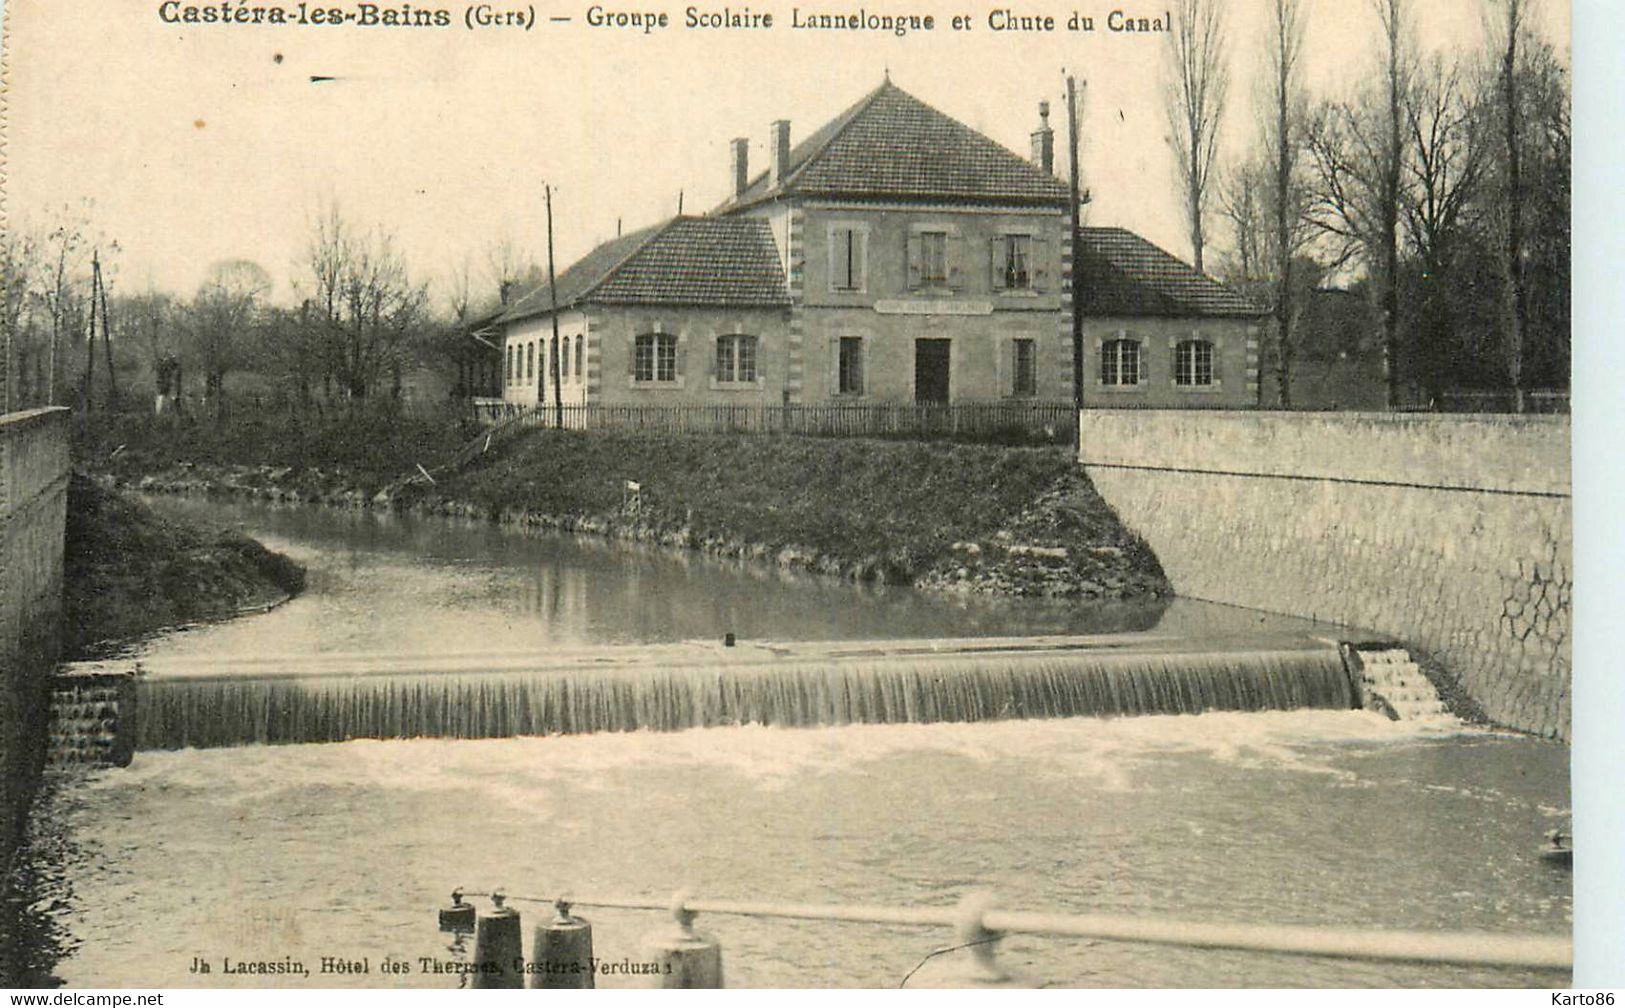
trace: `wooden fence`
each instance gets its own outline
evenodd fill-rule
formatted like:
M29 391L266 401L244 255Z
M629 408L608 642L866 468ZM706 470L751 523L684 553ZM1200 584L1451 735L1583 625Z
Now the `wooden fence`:
M474 406L477 417L485 423L532 427L684 433L724 433L931 438L1020 443L1072 443L1076 417L1070 402L970 402L940 405L885 403L861 404L717 405L544 405L535 407L481 400Z

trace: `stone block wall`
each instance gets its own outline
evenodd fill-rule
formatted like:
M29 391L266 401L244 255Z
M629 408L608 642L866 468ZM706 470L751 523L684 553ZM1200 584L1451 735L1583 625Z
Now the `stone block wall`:
M68 409L50 408L0 415L0 860L6 859L17 839L30 794L44 757L47 680L59 655L63 552L69 461Z
M1566 740L1570 726L1572 561L1569 426L1568 417L1333 413L1231 413L1088 409L1083 415L1081 460L1097 488L1128 525L1147 539L1180 595L1331 621L1400 639L1456 680L1493 721L1509 727Z

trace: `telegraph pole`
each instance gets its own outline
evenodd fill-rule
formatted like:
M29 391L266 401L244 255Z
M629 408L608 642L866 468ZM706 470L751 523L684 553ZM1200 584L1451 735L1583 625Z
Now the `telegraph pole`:
M89 312L86 351L87 355L83 391L83 407L86 412L91 412L95 409L94 398L94 386L97 301L100 278L99 257L99 250L93 250L91 288L89 299Z
M108 308L107 289L98 258L93 258L93 264L96 295L100 306L103 345L105 362L108 375L108 394L107 405L110 412L118 412L118 391L110 338L110 320ZM92 309L93 315L97 306L93 303Z
M1072 330L1074 419L1075 424L1074 449L1081 450L1081 412L1084 406L1083 325L1082 291L1079 281L1082 246L1080 231L1080 215L1079 148L1076 80L1071 74L1067 76L1067 100L1069 135L1070 237L1071 262L1070 271L1070 299Z

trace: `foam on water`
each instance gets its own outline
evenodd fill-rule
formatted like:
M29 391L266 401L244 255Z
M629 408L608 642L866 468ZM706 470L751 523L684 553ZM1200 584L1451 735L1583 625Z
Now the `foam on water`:
M1357 743L1402 743L1438 738L1468 729L1395 721L1356 709L1035 720L791 728L761 725L484 740L359 740L326 746L273 746L251 751L198 750L142 753L129 770L95 779L92 789L154 786L189 787L243 800L260 800L281 790L366 785L396 790L467 793L471 785L492 799L511 789L525 794L527 784L564 777L581 787L620 771L721 769L766 790L809 775L847 773L913 753L937 753L979 764L1020 758L1036 773L1130 786L1128 770L1143 757L1187 752L1223 765L1309 773L1348 774L1326 766L1323 747Z
M1536 741L1398 722L1361 710L1276 712L797 728L760 725L468 741L422 739L140 753L129 769L98 774L73 796L86 862L76 881L74 931L86 942L62 974L70 983L231 984L181 973L192 956L443 953L431 910L456 885L543 894L562 884L582 894L662 895L681 885L715 897L947 906L970 889L993 885L1020 908L1139 913L1270 922L1314 921L1362 926L1556 928L1566 918L1565 890L1527 859L1546 819L1534 802L1563 802L1561 764ZM1540 978L1393 970L1262 957L1037 940L1011 943L1012 962L1032 952L1055 983L1164 985L1518 983ZM725 934L731 981L742 984L891 985L946 933L713 918L706 925ZM593 913L606 954L626 955L659 915ZM1494 793L1527 806L1509 813L1484 798ZM415 974L412 985L449 987L444 978Z

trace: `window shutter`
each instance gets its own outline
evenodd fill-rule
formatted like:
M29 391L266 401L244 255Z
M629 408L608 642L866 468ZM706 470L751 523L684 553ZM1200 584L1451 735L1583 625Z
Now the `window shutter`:
M920 235L916 233L910 233L907 239L906 255L907 261L907 282L910 289L917 289L921 286L922 248L922 241Z
M1005 275L1000 254L1002 250L1003 241L1000 236L994 236L989 241L990 285L992 290L999 291L1005 288Z
M828 241L828 288L832 291L841 289L845 279L844 271L841 267L845 243L843 229L832 227L827 231Z
M861 291L867 289L866 280L866 257L867 231L858 230L853 233L852 251L854 260L852 270L855 288Z
M687 374L687 332L682 332L677 336L674 369L674 378L680 378Z
M723 337L714 335L709 338L710 351L707 357L707 376L714 377L719 375L718 359L721 349L721 344Z
M1049 289L1051 281L1051 254L1047 238L1040 234L1034 234L1030 242L1030 260L1029 267L1032 287L1035 292L1042 292Z
M945 240L946 278L948 287L956 290L962 287L964 283L964 263L965 243L963 238L957 233L950 233Z
M637 375L637 347L638 337L634 335L627 340L627 373L629 377L635 379Z

